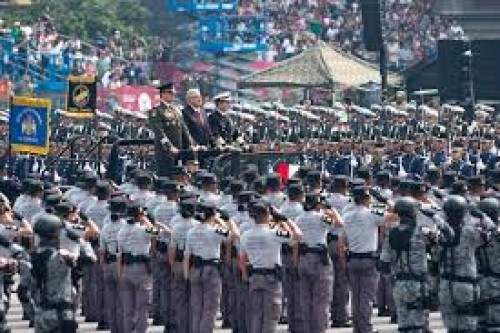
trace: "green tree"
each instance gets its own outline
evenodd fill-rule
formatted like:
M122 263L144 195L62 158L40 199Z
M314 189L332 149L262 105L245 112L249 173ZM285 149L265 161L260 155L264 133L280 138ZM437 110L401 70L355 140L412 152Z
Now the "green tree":
M149 36L149 24L152 14L148 8L142 4L140 0L39 0L29 7L10 10L0 15L5 21L10 22L20 20L26 22L33 21L45 14L49 15L53 20L57 28L61 33L69 35L77 32L83 40L91 40L101 33L107 35L111 33L115 30L120 30L125 37L135 34L145 36Z

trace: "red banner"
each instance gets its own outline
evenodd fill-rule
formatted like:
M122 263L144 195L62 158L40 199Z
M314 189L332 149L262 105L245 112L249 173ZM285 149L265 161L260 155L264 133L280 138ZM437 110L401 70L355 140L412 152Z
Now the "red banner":
M97 106L102 113L108 111L110 105L117 104L123 108L134 112L147 111L159 104L160 98L158 90L156 88L147 86L126 86L114 89L108 89L104 88L98 89Z

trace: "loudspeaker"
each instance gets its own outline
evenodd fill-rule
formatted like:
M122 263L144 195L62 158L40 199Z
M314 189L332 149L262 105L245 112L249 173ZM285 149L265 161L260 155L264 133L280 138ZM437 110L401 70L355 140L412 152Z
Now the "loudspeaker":
M361 3L363 26L364 43L367 51L379 51L382 43L381 19L380 14L381 16L380 4L379 0L362 0Z
M440 80L439 87L440 97L442 101L455 100L464 100L464 79L463 75L464 59L463 53L465 52L466 45L464 41L460 40L439 40L438 45L438 50L439 76Z

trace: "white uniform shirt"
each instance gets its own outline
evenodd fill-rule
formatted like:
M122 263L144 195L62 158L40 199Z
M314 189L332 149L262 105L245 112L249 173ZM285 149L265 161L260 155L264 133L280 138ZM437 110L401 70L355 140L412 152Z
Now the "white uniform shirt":
M118 254L118 235L120 230L126 223L124 219L119 219L116 221L111 221L110 219L106 219L105 225L101 231L99 241L99 247L101 251L105 251L111 254Z
M353 205L343 211L344 225L344 234L347 240L349 250L354 253L365 253L377 251L378 245L378 227L384 225L384 216L377 215L373 213L366 207L359 205Z
M199 226L200 222L193 218L184 218L179 215L181 219L178 219L176 224L173 226L172 231L170 248L175 249L177 248L183 251L186 247L187 234L192 227Z
M205 224L200 224L191 228L187 233L185 255L194 255L206 260L215 259L220 259L220 247L221 243L229 238L229 234L226 235L218 232L218 229L211 225Z
M127 222L120 229L117 236L118 242L118 248L120 253L127 253L136 256L142 255L149 256L150 249L151 245L152 234L146 231L146 227L137 223L131 224Z
M110 214L108 202L105 200L100 200L102 201L97 201L90 205L89 206L83 213L89 218L97 225L99 229L103 229L104 225L106 219Z
M309 247L317 247L320 245L326 245L326 236L328 231L333 229L335 227L327 221L323 213L319 211L307 211L297 217L296 222L303 234L301 242L305 244Z
M294 202L286 201L280 208L280 213L282 214L289 219L294 221L298 218L297 217L304 213L304 211L302 203L298 202Z
M241 253L247 255L250 263L253 268L259 268L272 269L277 265L281 265L281 248L283 244L290 244L291 238L288 233L283 233L266 225L256 225L244 233L243 232L240 242Z

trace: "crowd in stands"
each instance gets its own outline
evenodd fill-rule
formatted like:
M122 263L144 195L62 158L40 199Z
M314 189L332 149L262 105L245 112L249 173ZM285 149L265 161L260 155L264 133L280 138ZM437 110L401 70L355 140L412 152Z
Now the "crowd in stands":
M20 93L25 94L28 81L33 81L37 69L41 78L56 74L62 76L71 74L76 75L95 75L102 87L114 88L132 84L148 84L148 63L145 40L137 35L127 40L122 37L120 31L116 31L109 36L100 34L89 44L83 42L78 35L64 36L59 33L48 15L44 15L34 23L16 22L12 25L8 25L0 20L0 54L2 63L0 67L1 74L5 77L9 76L16 83L15 90Z
M272 0L265 2L265 7L260 7L253 1L244 1L240 15L264 12L268 15L269 50L263 56L262 60L271 61L282 60L292 56L322 40L337 46L366 60L377 61L379 56L375 53L366 51L363 42L363 30L360 0ZM463 38L463 30L452 20L431 13L434 0L387 0L385 10L384 35L387 44L389 67L394 70L402 69L424 58L437 52L437 43L438 39L453 38Z

